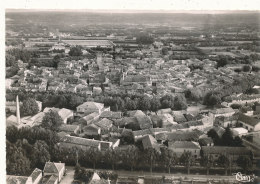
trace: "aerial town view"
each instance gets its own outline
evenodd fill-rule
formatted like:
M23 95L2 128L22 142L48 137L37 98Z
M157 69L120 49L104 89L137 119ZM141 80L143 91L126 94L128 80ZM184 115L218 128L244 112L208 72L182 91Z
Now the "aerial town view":
M6 177L4 181L8 184L192 184L208 184L259 183L260 167L260 11L200 12L183 12L159 13L147 12L65 11L41 11L5 9L5 59Z

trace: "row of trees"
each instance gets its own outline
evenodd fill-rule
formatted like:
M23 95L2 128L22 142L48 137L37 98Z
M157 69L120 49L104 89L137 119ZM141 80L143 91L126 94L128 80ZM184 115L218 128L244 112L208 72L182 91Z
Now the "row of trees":
M172 150L165 147L158 151L152 148L144 149L140 149L133 145L128 145L122 148L109 149L105 151L100 151L95 148L91 148L87 150L80 150L75 147L70 149L58 148L56 153L61 161L69 164L70 165L76 165L80 164L84 167L88 167L91 165L93 169L110 169L114 170L122 168L133 171L136 170L144 170L149 169L152 174L154 168L165 170L165 172L170 173L172 168L178 168L181 166L186 168L188 175L192 167L197 167L198 160L194 158L191 152L185 151L181 156L177 156ZM204 155L199 161L200 166L206 170L208 175L211 168L221 168L225 170L227 176L227 170L231 168L234 164L240 166L244 172L250 172L252 168L252 159L248 156L241 156L236 160L234 160L228 155L221 154L218 158L213 158L213 156L208 155Z
M15 127L8 127L6 132L7 148L7 174L18 174L25 175L29 173L36 167L43 169L45 162L50 160L55 161L61 161L69 165L75 165L79 164L85 167L89 167L90 164L95 170L98 165L99 168L112 169L124 168L132 171L135 169L144 169L149 168L151 173L154 167L164 169L170 173L172 168L176 166L185 166L189 175L191 166L195 165L196 161L190 152L185 152L179 157L170 149L164 147L159 151L151 148L147 149L139 148L134 145L128 145L121 147L100 151L96 148L92 147L87 150L78 149L77 147L68 148L60 147L56 144L58 141L58 137L56 133L48 129L39 127L18 129ZM214 166L219 166L226 170L232 163L230 162L235 162L246 171L250 171L252 164L250 157L243 156L236 160L231 160L227 161L229 157L225 155L222 155L216 160L210 157L202 157L200 165L206 169L208 174L210 168Z
M223 55L217 56L219 57L215 59L217 63L217 68L222 67L223 67L228 64L252 64L259 59L259 56L256 54L251 54L251 55L243 57L244 58L235 58L235 59L230 56Z
M152 111L156 111L160 109L166 108L170 108L174 110L183 110L187 108L187 104L186 99L184 95L175 95L177 96L170 95L166 95L160 98L155 96L151 98L142 95L140 96L116 96L112 97L106 96L102 98L97 99L97 101L103 103L107 106L111 106L112 110L116 111L120 109L124 111L127 110L135 110Z
M147 34L143 33L141 34L139 34L136 39L136 41L138 44L147 45L152 44L154 42L154 38L151 36Z
M11 127L7 127L6 132L6 168L7 174L24 175L30 174L33 169L37 167L38 168L43 169L45 162L53 159L54 151L55 146L58 141L58 137L56 133L50 130L38 127L30 128L24 128L18 129L12 125Z
M93 101L101 103L104 103L105 106L110 106L112 111L126 111L131 110L156 111L163 108L170 108L174 110L183 110L187 108L187 104L185 96L180 94L175 96L169 94L164 96L160 98L156 96L151 98L144 95L138 95L118 94L114 94L98 96L94 96L91 99L86 96L80 94L68 93L58 92L60 93L44 92L40 92L32 93L34 92L16 91L8 91L6 98L10 101L14 101L17 95L19 95L19 99L23 100L30 99L35 99L42 102L43 108L47 107L66 108L73 110L75 110L78 105L82 104L87 101Z

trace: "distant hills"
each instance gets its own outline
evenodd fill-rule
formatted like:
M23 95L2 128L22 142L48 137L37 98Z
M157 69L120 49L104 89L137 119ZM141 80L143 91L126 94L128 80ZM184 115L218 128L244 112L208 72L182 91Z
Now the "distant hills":
M99 24L151 24L155 25L162 24L166 24L176 26L184 26L189 25L189 26L212 25L239 25L243 24L248 25L258 25L260 18L260 11L159 11L123 10L114 10L116 11L108 10L44 10L22 9L6 9L6 18L9 18L20 24L30 22L39 24L44 25L59 25L66 26L72 25L77 26Z

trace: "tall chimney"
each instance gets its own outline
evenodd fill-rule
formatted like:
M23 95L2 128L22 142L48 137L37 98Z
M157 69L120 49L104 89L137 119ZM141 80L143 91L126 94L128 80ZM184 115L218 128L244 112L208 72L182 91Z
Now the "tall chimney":
M16 101L16 111L17 123L20 124L20 114L19 103L19 99L17 94Z

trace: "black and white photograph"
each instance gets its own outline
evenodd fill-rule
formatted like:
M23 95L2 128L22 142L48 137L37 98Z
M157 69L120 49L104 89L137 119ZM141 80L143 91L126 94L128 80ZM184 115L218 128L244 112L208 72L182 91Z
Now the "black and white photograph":
M0 183L13 184L243 184L260 184L260 0L211 0L73 0L11 0L6 2L3 10L1 60L1 110L2 115L1 140L1 168L3 172Z

